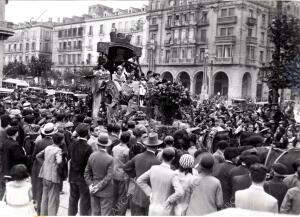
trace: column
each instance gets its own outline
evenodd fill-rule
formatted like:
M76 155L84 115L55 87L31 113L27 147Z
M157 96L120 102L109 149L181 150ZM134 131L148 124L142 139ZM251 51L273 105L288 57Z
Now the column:
M3 74L4 58L4 40L0 40L0 87L2 87Z

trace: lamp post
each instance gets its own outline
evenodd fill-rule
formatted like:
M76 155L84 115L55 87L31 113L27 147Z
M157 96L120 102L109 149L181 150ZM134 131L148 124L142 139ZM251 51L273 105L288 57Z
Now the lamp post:
M203 68L204 70L203 75L202 88L200 96L200 99L201 101L209 99L208 98L208 73L207 75L208 68L208 64L209 56L208 49L205 49L204 60Z

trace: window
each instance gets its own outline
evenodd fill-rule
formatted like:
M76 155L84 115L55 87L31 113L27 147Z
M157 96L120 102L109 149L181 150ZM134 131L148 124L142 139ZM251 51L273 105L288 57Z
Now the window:
M76 48L77 44L75 40L73 43L73 49L77 49L77 46Z
M29 49L29 43L26 43L26 51L30 50Z
M176 14L175 19L177 21L181 20L180 19L180 15Z
M92 39L89 39L89 41L88 45L91 50L92 47Z
M206 29L202 29L200 33L200 41L202 42L206 42L207 38L206 36L207 30Z
M50 50L49 47L49 43L47 41L45 44L45 51L49 51Z
M187 55L186 48L182 48L182 53L181 57L184 59L188 58L187 57Z
M203 11L201 16L201 20L203 23L207 22L207 14L208 12L207 11Z
M234 33L234 28L232 27L228 27L227 31L228 29L227 35L230 36L234 35L233 31Z
M66 54L64 54L63 57L62 63L65 64L66 62Z
M67 48L67 42L63 42L63 50L66 50Z
M179 0L179 6L183 5L183 0Z
M72 37L72 29L68 29L68 37Z
M150 36L151 40L157 41L156 40L156 33L154 32L150 32Z
M182 41L186 41L187 39L187 33L186 29L182 29L181 36Z
M220 31L220 36L226 36L227 34L227 29L225 28L221 28Z
M103 28L103 24L101 24L100 27L100 34L104 34Z
M174 0L170 0L169 2L169 6L174 6Z
M165 58L165 62L168 63L169 63L170 59L170 50L166 50L165 56L166 54Z
M116 24L114 23L112 23L112 28L116 28Z
M62 43L60 41L59 46L59 50L62 50Z
M77 45L78 47L76 48L81 49L82 49L82 41L78 41Z
M31 48L31 50L35 50L36 48L35 42L33 42Z
M20 44L19 49L21 51L23 51L23 44Z
M62 56L60 55L58 55L58 60L59 64L62 64Z
M264 14L262 14L262 25L265 25L266 23L266 15Z
M252 17L250 18L254 17L254 14L252 9L249 9L249 17Z
M183 14L183 17L182 15L183 22L187 22L187 14Z
M174 32L174 39L176 39L176 41L179 37L179 29L176 29Z
M247 48L247 59L254 60L255 58L255 46L248 45Z
M89 29L89 35L93 35L93 26L90 26Z
M83 34L83 27L79 27L78 30L78 36L82 36Z
M167 21L168 26L171 26L172 22L172 16L168 16Z
M71 64L71 55L72 54L68 55L68 64Z
M229 16L234 16L235 14L235 8L229 8Z
M177 48L174 48L172 51L172 58L178 58L177 52Z
M194 32L195 34L195 32L193 28L191 28L189 32L189 38L190 42L192 40L194 40L195 36Z
M217 57L220 58L228 58L232 57L232 45L218 45L217 48Z
M264 61L264 51L260 51L260 62L263 63Z
M18 50L17 49L17 45L15 43L14 45L14 51Z
M72 57L72 63L75 64L76 64L76 54L73 54Z
M25 60L27 64L29 61L29 57L27 56L25 56Z
M9 43L8 47L8 51L11 51L11 45Z
M158 24L157 23L157 19L158 18L154 17L152 19L152 25Z
M221 10L221 17L223 17L234 16L235 14L235 8L224 8L222 9Z
M59 30L58 33L58 38L64 37L63 36L63 30Z
M252 33L253 29L252 28L248 28L248 37L252 37Z
M77 28L73 28L72 31L73 31L73 35L74 37L77 36Z
M71 50L72 46L70 40L68 43L68 48L66 49Z
M136 44L139 45L141 45L141 36L137 36L136 40Z
M205 49L203 48L200 49L200 54L199 58L201 62L203 62L205 57Z
M192 13L190 15L190 22L194 22L195 20L194 21L195 17L195 15L196 14Z
M88 54L87 58L86 62L87 60L87 64L90 64L91 62L91 54Z
M81 64L81 54L77 54L77 64Z
M129 22L127 20L125 23L125 30L127 31L129 28Z
M265 32L261 32L261 42L264 43L265 41Z

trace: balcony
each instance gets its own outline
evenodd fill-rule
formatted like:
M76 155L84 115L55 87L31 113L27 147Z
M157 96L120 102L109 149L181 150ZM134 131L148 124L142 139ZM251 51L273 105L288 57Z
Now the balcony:
M215 63L218 64L232 64L233 62L233 58L231 57L216 57L215 59Z
M173 23L171 21L170 23L166 23L165 28L167 30L169 30L173 25Z
M248 59L247 57L246 61L246 65L257 65L257 61L254 59Z
M178 64L193 64L195 63L195 59L193 58L187 59L189 58L171 58L169 62L167 63Z
M197 44L200 45L204 45L208 43L208 42L207 38L205 38L197 40Z
M246 22L248 26L253 26L257 24L257 19L252 17L248 17L247 20L247 22Z
M158 31L158 24L150 24L149 27L149 31Z
M5 40L9 37L13 36L14 35L13 24L12 22L0 21L0 40Z
M219 17L217 20L217 24L232 24L237 23L237 16L230 16L228 17Z
M209 24L209 23L208 19L200 19L199 21L198 19L197 26L199 27L208 26Z
M82 48L68 48L62 49L64 48L58 48L57 51L60 52L73 52L82 51Z
M221 43L226 42L235 43L236 39L236 36L216 36L215 38L215 42L217 43Z
M257 37L255 37L247 36L246 39L246 43L249 44L257 44Z
M147 49L155 50L157 43L156 41L152 40L151 40L147 42Z
M164 42L164 46L169 47L171 43L171 40L165 40Z

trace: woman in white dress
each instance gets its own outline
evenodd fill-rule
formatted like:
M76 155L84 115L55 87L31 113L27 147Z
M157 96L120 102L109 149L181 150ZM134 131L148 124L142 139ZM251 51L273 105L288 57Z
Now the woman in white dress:
M178 200L176 206L175 204L174 211L176 216L184 216L186 215L186 211L188 207L190 199L192 187L193 179L194 181L195 177L193 174L194 161L194 157L189 154L185 154L180 157L179 164L179 168L176 172L179 179L180 183L183 188L184 192L184 195Z
M19 164L14 166L11 170L11 176L13 181L8 182L6 185L6 193L5 200L8 207L10 211L10 215L13 216L36 216L36 214L33 203L32 202L32 190L31 182L29 178L29 174L25 165L21 164Z

